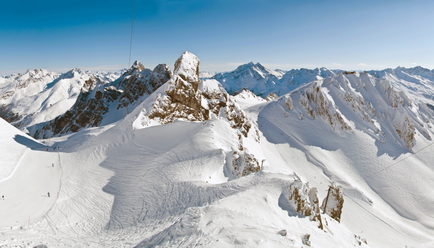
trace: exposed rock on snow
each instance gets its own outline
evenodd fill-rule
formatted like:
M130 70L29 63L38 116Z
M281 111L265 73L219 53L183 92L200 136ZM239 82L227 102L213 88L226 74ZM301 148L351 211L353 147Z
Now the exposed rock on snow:
M74 69L62 74L46 71L48 70L35 69L37 70L29 70L24 74L17 74L6 77L0 77L0 106L2 106L1 116L4 117L15 126L32 134L36 131L36 125L49 121L64 113L72 107L78 97L82 87L87 90L95 86L97 82L102 83L107 83L119 77L121 72L114 73L108 72L100 72L92 73L88 71L83 71L79 69Z
M103 85L99 85L100 87L95 88L90 92L81 92L76 102L71 109L61 116L57 117L39 130L33 135L38 138L47 138L53 135L65 134L69 132L76 132L82 128L87 127L95 127L100 125L104 115L108 112L110 103L116 100L122 94L112 86L104 88Z
M64 114L57 117L52 121L43 126L41 129L37 130L34 136L40 138L45 138L70 132L76 132L81 129L87 127L95 127L100 126L105 116L110 112L112 121L117 121L125 115L117 114L118 110L133 104L133 103L143 101L144 98L153 92L170 78L171 72L168 66L164 64L160 64L152 71L146 68L137 60L129 70L117 80L112 83L107 84L96 77L90 77L85 83L75 104Z
M230 165L226 167L226 171L225 175L227 175L231 179L239 178L260 171L261 167L259 163L253 154L250 154L246 148L242 148L244 149L240 151L235 151L226 158Z
M122 94L119 101L118 109L125 107L136 101L145 94L150 95L151 94L162 85L172 77L172 73L169 67L165 64L160 64L155 67L153 71L144 68L144 66L137 60L133 65L132 70L130 71L128 76L123 77L119 84L117 88L123 90Z
M249 153L247 149L243 145L243 137L247 137L252 127L252 122L241 108L236 102L224 89L219 82L213 79L200 81L198 72L199 70L199 59L191 53L186 52L176 61L173 77L144 102L142 110L133 125L135 129L139 129L155 125L167 124L172 122L176 119L181 119L189 121L204 121L212 119L222 118L228 121L229 125L236 130L236 137L238 144L237 148L233 151L228 153L227 158L226 176L230 178L238 178L260 170L260 165L254 155ZM259 140L259 135L257 129L253 135Z
M278 98L278 97L275 93L272 93L268 94L265 98L266 101L272 101Z
M338 222L340 222L344 200L342 192L340 188L335 186L330 186L329 189L327 196L323 201L321 208L323 211L323 213L328 215L332 218L336 220Z
M303 183L301 180L297 179L292 182L282 194L284 199L282 205L285 209L285 204L289 215L295 215L295 213L301 216L310 216L312 221L318 221L318 228L323 229L323 227L320 210L319 201L317 195L317 190L315 187L310 189L308 183Z
M237 129L246 137L252 125L250 121L238 105L226 92L218 81L214 80L205 80L201 82L198 75L199 63L199 59L194 55L186 51L176 62L173 77L151 97L149 97L144 104L144 108L138 118L136 123L135 128L142 128L150 125L171 123L175 118L181 118L190 121L203 121L220 117L226 118L232 127Z
M403 92L396 90L388 80L376 78L366 73L355 72L350 74L341 73L311 83L281 97L277 101L286 117L294 115L302 121L307 114L313 121L319 118L326 123L337 133L351 133L355 129L361 129L381 143L397 140L402 146L411 151L416 144L416 137L420 132L426 139L430 140L433 133L433 111L428 108L426 103L415 103Z
M301 104L309 116L314 120L317 114L335 130L339 129L344 131L351 130L351 128L345 120L340 112L336 107L332 101L330 101L323 91L319 83L313 83L305 89L300 99Z

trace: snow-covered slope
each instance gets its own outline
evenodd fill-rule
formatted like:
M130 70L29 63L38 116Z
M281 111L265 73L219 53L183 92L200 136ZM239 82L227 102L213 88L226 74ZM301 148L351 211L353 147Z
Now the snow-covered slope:
M273 71L266 68L259 63L253 64L255 63L251 62L240 66L235 70L230 72L219 73L211 78L215 79L220 82L227 92L231 94L244 88L248 89L254 93L260 96L265 96L270 93L276 91L276 85L279 84L279 80L282 76L282 71Z
M220 82L230 94L241 90L245 88L251 91L255 94L264 97L271 93L276 94L280 96L300 86L319 79L333 75L335 73L325 68L307 69L295 69L285 72L281 70L271 70L266 68L259 63L250 62L250 63L239 66L235 71L216 74L213 78Z
M418 101L427 102L432 105L434 104L434 70L430 70L419 66L412 68L408 68L398 67L395 69L387 69L380 71L369 71L369 73L379 78L385 79L391 82L394 87L399 90L404 91L410 96L412 97L413 101L420 102Z
M29 70L24 74L17 74L0 78L0 112L1 116L22 130L29 132L28 127L52 120L56 117L64 113L73 106L80 92L81 88L85 86L89 80L97 80L104 83L107 83L118 78L121 72L114 73L108 72L102 72L92 73L88 71L83 71L79 69L74 69L62 74L61 74L38 69L34 70Z
M62 115L47 123L43 123L43 126L39 125L31 127L31 134L39 138L47 138L56 135L62 135L71 132L76 132L81 129L87 127L95 127L109 124L124 118L128 111L128 107L132 110L136 106L170 78L172 73L167 65L163 64L158 65L154 70L147 69L137 60L129 70L124 73L120 78L110 83L103 82L96 77L89 79L83 87L74 105Z
M281 97L278 101L272 102L262 109L258 118L260 129L269 142L280 145L273 147L283 156L271 157L273 164L286 163L291 164L292 169L306 178L312 186L318 187L320 192L324 190L323 179L318 179L318 175L315 171L322 171L323 176L342 185L345 198L342 221L350 230L361 235L360 231L377 247L389 246L393 247L402 246L405 242L401 240L410 237L416 240L429 240L433 233L433 209L425 205L434 200L433 195L429 193L434 175L432 159L433 148L432 143L434 111L427 109L423 103L417 104L408 99L405 93L395 90L388 81L377 79L365 73L339 74L313 83ZM401 234L394 232L389 233L382 228L372 228L383 226L385 221ZM300 161L309 161L309 166ZM378 235L378 230L382 230L382 236Z
M282 77L280 81L280 85L281 89L277 92L272 92L280 95L285 94L294 89L300 86L311 82L317 80L331 76L335 74L334 72L326 68L322 67L323 68L309 69L304 68L300 69L293 69L285 73Z
M6 247L24 246L93 247L306 247L427 247L434 245L433 195L431 191L434 172L432 160L434 111L422 102L414 101L407 93L396 90L389 81L363 73L338 74L312 82L269 102L245 90L231 97L217 80L199 80L199 59L187 51L176 62L171 78L117 122L105 126L82 129L76 133L44 140L45 146L34 145L14 139L9 133L15 133L7 123L1 136L10 147L23 144L33 152L14 159L16 172L0 185L7 199L0 201L0 222L0 244ZM31 180L33 191L21 186ZM49 190L55 198L44 197Z

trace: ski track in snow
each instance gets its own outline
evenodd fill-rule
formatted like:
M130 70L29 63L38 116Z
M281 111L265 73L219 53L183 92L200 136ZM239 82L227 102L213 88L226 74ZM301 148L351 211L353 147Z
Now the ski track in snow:
M0 247L33 247L41 244L50 247L300 247L306 247L304 236L309 233L313 247L432 247L434 234L434 218L432 189L434 174L432 149L424 149L433 142L416 132L416 143L412 150L418 153L412 155L391 126L379 121L388 138L385 143L381 143L369 124L356 120L360 117L338 98L337 88L329 88L324 93L350 123L351 131L336 130L319 116L315 119L309 118L298 100L293 102L293 110L287 109L281 98L268 102L263 99L250 96L247 91L234 98L253 122L252 133L258 128L259 142L250 134L238 140L234 130L225 119L219 118L202 122L178 120L168 124L133 130L132 125L141 111L141 104L123 119L109 126L81 130L77 133L38 142L0 119L0 147L6 156L0 158L0 195L5 195L5 200L0 200ZM328 186L334 182L341 186L345 200L340 224L325 214L320 215L325 229L320 231L317 222L292 211L280 203L284 193L295 179L318 189L320 203L326 198ZM230 180L224 169L228 156L241 141L258 160L266 158L261 171L243 177ZM367 95L368 100L382 111L386 111L383 95L377 103ZM358 83L356 76L348 75L349 89ZM362 75L360 80L371 80L368 75ZM368 85L367 90L379 89ZM367 244L360 241L367 238Z

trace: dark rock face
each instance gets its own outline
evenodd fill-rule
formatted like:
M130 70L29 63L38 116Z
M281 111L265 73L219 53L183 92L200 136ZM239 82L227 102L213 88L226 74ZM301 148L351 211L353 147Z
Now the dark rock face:
M9 110L7 106L3 105L1 106L0 107L0 117L7 121L7 122L12 123L18 121L22 118L19 114L14 113L13 111Z
M38 138L47 138L45 134L49 130L54 135L64 134L71 131L76 132L82 128L87 127L94 127L99 126L103 118L103 115L108 112L110 103L118 99L121 94L122 93L113 87L108 87L101 90L99 88L93 92L89 92L82 91L73 107L64 114L57 117L46 125L42 127L42 129L37 131L34 136ZM91 93L94 93L93 97Z
M86 81L76 102L71 109L64 114L55 118L33 134L35 138L47 138L51 136L65 134L69 132L76 132L85 127L95 127L100 126L104 117L110 110L115 111L122 108L127 107L138 100L145 95L149 95L166 82L172 75L170 68L164 64L158 65L153 71L146 69L140 62L136 61L130 69L118 80L107 85L102 82L96 77L92 77ZM117 84L117 87L113 86Z
M160 64L153 69L155 70L144 69L143 65L140 64L130 77L124 77L120 82L118 88L123 88L123 92L120 98L119 104L116 109L127 107L130 104L136 101L145 94L150 95L157 89L166 82L172 77L172 73L169 67L165 64Z

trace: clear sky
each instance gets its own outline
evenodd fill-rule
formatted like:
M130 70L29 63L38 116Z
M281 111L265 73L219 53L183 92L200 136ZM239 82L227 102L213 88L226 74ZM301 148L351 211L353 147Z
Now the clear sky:
M313 68L321 67L359 70L393 68L400 66L411 67L419 65L430 69L434 69L434 0L400 1L344 0L340 1L314 0L136 0L131 62L138 60L151 69L160 63L168 63L172 69L176 59L186 50L196 54L201 61L200 71L227 71L235 69L238 65L250 62L259 62L271 69ZM0 75L40 68L61 72L76 68L114 71L128 66L132 12L134 0L73 0L2 0L0 6Z

